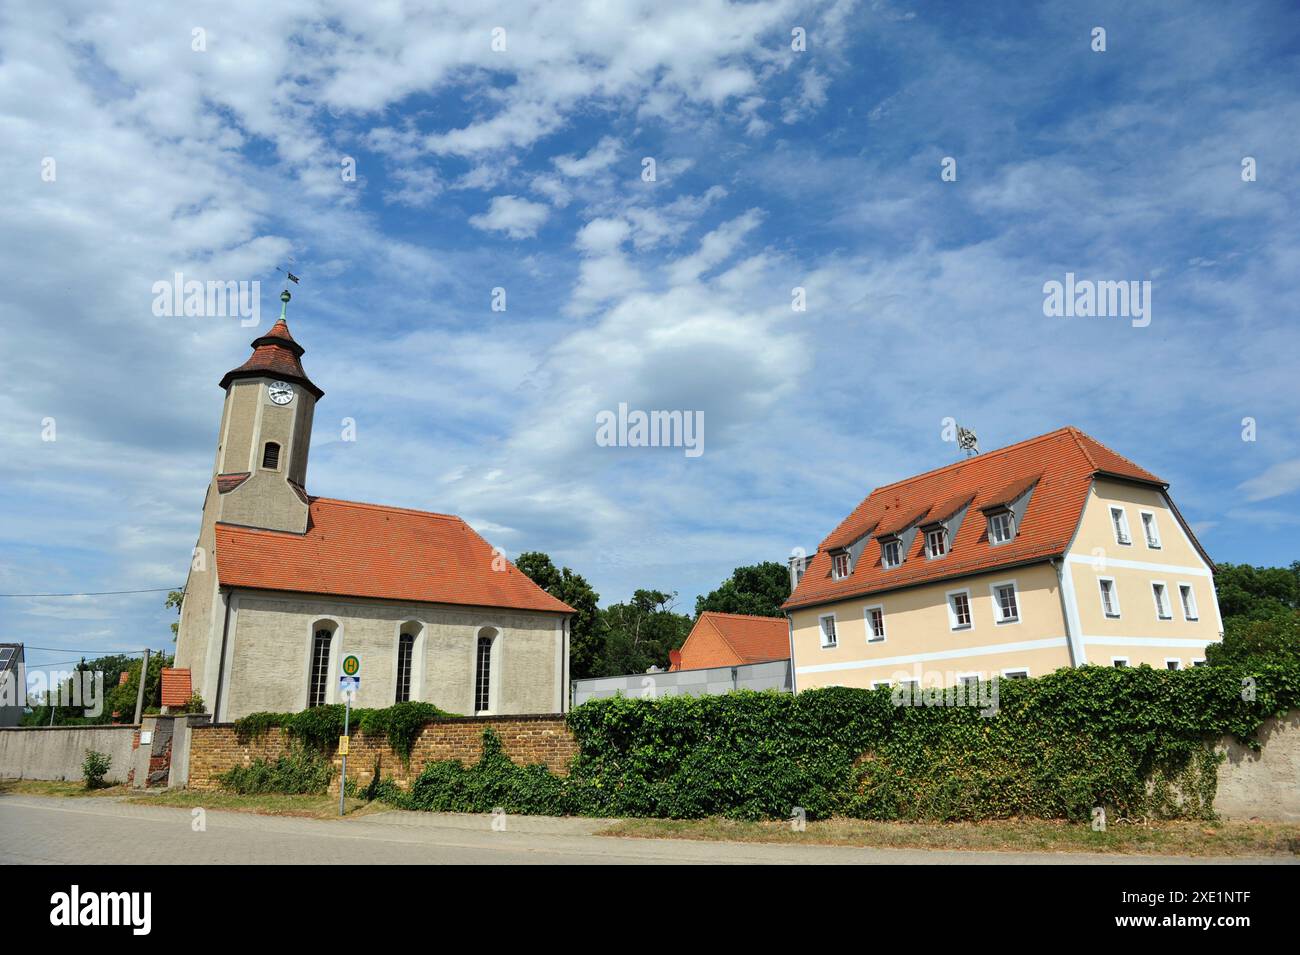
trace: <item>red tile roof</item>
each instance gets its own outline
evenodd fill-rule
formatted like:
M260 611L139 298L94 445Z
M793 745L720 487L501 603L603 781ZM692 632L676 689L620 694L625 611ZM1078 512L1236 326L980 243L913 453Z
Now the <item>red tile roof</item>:
M219 583L226 586L407 601L570 613L573 609L539 587L509 562L497 557L490 545L457 516L315 497L310 499L308 530L303 535L220 523L216 524L216 552Z
M701 614L681 650L681 669L699 669L789 659L790 651L788 623L785 618L723 613L707 611Z
M220 387L227 388L234 379L271 376L300 384L313 393L318 400L324 392L309 380L300 362L304 349L293 338L283 317L266 334L255 339L251 344L254 351L244 364L226 373L220 381Z
M812 558L798 586L784 606L791 609L1063 555L1077 525L1094 475L1113 476L1166 487L1165 482L1072 426L961 461L875 490L827 537ZM971 502L947 556L931 561L924 556L922 534L915 535L901 567L882 568L878 535L903 530L927 515L958 509L964 500ZM988 543L986 521L979 509L1015 499L1031 487L1033 491L1014 540L994 547ZM851 545L868 534L872 535L847 578L833 580L829 550Z
M161 701L163 706L184 706L192 697L191 671L187 668L164 668L161 672L162 687L161 692Z
M219 493L223 494L233 490L238 487L251 476L251 472L230 472L228 473L218 474L216 477Z

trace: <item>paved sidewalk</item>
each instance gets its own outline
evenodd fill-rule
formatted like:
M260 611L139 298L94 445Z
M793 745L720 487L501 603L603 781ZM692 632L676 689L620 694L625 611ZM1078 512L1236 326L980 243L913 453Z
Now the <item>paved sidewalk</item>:
M340 821L268 816L215 810L206 812L206 831L193 832L191 809L132 804L108 798L82 799L30 796L4 796L0 798L0 864L87 863L106 861L134 864L588 864L760 864L827 863L835 864L1110 863L1132 864L1289 862L1286 858L1242 859L1198 859L1158 856L1113 856L1075 853L1006 853L772 845L718 842L616 838L595 835L606 820L507 817L505 832L492 831L490 816L389 812Z

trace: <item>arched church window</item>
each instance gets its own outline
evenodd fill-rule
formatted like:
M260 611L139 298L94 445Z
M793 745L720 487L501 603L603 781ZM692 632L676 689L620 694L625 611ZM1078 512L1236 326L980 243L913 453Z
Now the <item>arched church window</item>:
M495 631L485 628L480 633L477 644L477 663L475 677L474 712L482 712L491 710L491 675L492 653Z
M317 630L314 635L309 680L309 694L308 707L314 707L324 705L326 697L332 631L323 628Z
M280 451L280 445L275 442L267 442L264 448L262 464L262 469L278 470L278 466Z
M409 633L401 633L398 643L396 696L395 702L400 703L410 701L412 661L415 636Z

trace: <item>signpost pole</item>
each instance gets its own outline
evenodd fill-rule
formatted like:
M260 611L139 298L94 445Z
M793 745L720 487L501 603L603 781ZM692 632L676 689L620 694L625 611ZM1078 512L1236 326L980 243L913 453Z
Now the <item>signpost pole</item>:
M340 783L340 792L339 815L343 817L345 806L344 802L345 797L347 754L346 748L342 756L342 773ZM345 695L345 714L344 737L349 737L350 704L352 695L350 692Z
M338 815L343 816L343 791L347 786L347 750L343 750L343 775L338 782ZM352 713L352 694L343 694L343 736L347 736L347 722Z

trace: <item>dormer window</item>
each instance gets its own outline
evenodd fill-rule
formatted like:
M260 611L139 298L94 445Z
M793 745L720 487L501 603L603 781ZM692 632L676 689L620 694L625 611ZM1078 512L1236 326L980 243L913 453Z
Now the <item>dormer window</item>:
M928 530L925 537L927 558L933 559L944 556L948 551L949 547L948 532L946 525Z
M833 553L832 557L833 561L833 575L836 580L843 579L849 576L850 572L850 557L847 551L842 550Z
M891 568L899 566L902 562L902 558L901 541L896 537L881 540L882 565L887 568Z
M1010 542L1015 536L1015 522L1013 513L1010 509L993 512L988 515L988 539L991 546Z

